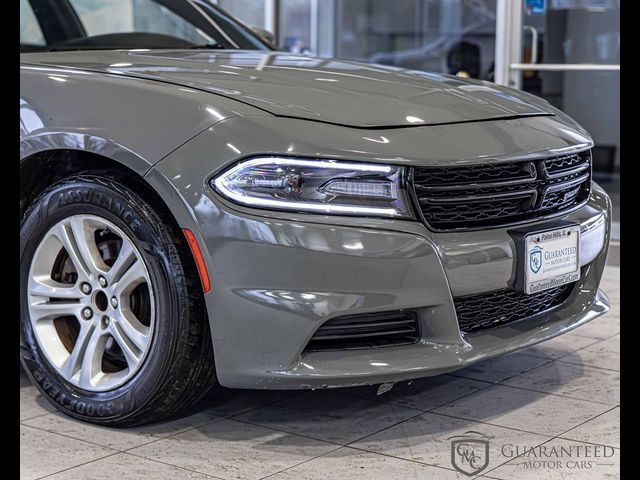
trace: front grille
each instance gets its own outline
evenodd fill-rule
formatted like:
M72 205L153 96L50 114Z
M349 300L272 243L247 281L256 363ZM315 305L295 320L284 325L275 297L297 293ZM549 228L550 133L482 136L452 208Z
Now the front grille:
M454 301L460 329L464 334L479 330L503 325L527 318L536 314L544 312L559 306L567 300L576 284L571 283L530 295L516 292L512 289L506 289L483 294L455 298Z
M353 315L336 318L325 322L315 333L305 348L305 352L335 350L356 349L408 344L417 342L419 338L419 325L417 313L409 311L392 312L361 315Z
M523 161L451 167L426 167L413 169L413 190L417 204L427 225L436 230L464 229L502 226L561 213L585 202L589 197L591 182L591 151L586 151L574 154Z

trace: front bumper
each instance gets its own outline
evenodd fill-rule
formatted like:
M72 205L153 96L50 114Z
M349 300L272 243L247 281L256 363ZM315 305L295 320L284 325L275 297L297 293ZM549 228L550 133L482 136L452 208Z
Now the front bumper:
M608 310L608 299L598 288L606 258L610 209L607 195L596 187L588 204L564 218L581 223L582 234L581 251L591 250L579 284L570 297L560 308L508 325L463 336L458 329L453 297L503 288L513 284L515 247L505 229L449 234L433 234L421 225L414 225L416 233L259 218L239 212L221 203L216 203L221 216L215 223L224 226L206 243L215 267L211 270L215 289L207 297L215 352L218 379L223 386L243 388L287 389L350 386L399 381L451 371L480 360L526 347L561 334L589 321ZM321 323L338 316L389 311L416 308L421 316L421 339L417 344L366 349L302 353L304 348Z
M374 350L354 350L304 354L291 370L268 372L272 377L269 388L324 388L346 386L368 385L407 380L450 372L479 361L534 345L564 333L586 323L609 310L609 303L605 294L598 289L595 296L590 293L583 297L569 299L568 303L578 302L547 315L541 315L465 337L463 341L450 343L435 342L424 337L418 344L398 347L385 347Z
M229 143L247 155L265 148L273 152L289 150L284 125L258 138L238 135L237 125L223 123L195 138L152 170L146 178L170 204L188 202L188 215L173 210L180 225L195 231L214 287L205 297L211 327L218 380L223 386L239 388L288 389L350 386L400 381L451 371L480 360L533 345L579 326L608 311L607 297L598 290L609 244L610 200L595 183L588 204L560 218L580 223L583 275L567 302L554 310L508 325L463 336L459 331L453 298L512 287L515 279L515 246L505 227L465 232L434 233L418 222L257 211L227 203L207 186L213 171L205 152L227 152ZM351 350L302 353L320 324L339 316L393 311L408 308L420 312L421 340L411 345ZM503 141L506 157L512 147L514 156L530 142L531 152L543 145L559 148L577 142L573 130L557 128L557 119L546 117L513 122L490 122L459 126L460 133L478 139L473 146L474 155L486 155ZM403 158L423 154L424 135L437 135L440 142L451 139L448 149L466 145L450 126L443 129L385 131L383 134L398 145L415 145L415 152L403 152ZM310 139L308 145L301 139L319 135L322 129L331 129L332 138L347 142L344 127L311 126L305 133L296 122L298 144L290 146L294 154L310 156L316 151ZM536 126L537 136L530 136L525 126ZM285 120L268 120L263 124L279 126ZM348 141L354 143L359 132L349 132ZM340 156L365 147L355 144ZM219 159L219 170L234 159Z

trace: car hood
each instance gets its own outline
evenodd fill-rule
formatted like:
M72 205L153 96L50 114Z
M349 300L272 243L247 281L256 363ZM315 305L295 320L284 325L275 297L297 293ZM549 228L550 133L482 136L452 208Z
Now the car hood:
M277 52L234 51L162 50L133 51L120 50L116 51L84 51L25 54L22 62L86 70L155 80L206 91L245 103L274 115L363 128L433 125L553 114L550 105L541 99L486 82L465 80L455 76L423 72L388 66L316 58Z

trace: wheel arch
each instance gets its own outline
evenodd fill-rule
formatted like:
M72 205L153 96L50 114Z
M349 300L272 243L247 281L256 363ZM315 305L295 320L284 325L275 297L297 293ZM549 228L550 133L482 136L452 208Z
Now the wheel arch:
M22 157L20 161L20 213L22 218L33 201L52 184L74 175L101 172L119 179L153 206L162 210L178 229L190 229L202 246L200 231L187 204L168 179L161 175L144 176L153 166L149 163L133 165L129 162L125 162L120 158L113 158L100 153L70 148L51 148L36 151Z
M66 129L55 131L49 130L23 137L21 129L20 154L20 213L22 218L33 201L47 188L54 183L72 175L102 171L107 171L129 182L148 202L163 209L178 229L190 229L204 254L209 273L214 271L207 254L200 228L189 204L170 179L169 179L152 168L163 158L158 157L148 158L136 151L112 139L101 136L95 131L91 133L75 130ZM211 317L208 302L205 301L205 311L209 320ZM193 252L190 252L195 266L196 262Z
M20 161L20 208L21 216L25 214L31 203L45 190L51 185L70 176L82 173L90 173L98 171L107 171L128 178L132 181L144 184L143 174L126 164L107 156L91 152L69 148L53 148L36 151L22 157Z

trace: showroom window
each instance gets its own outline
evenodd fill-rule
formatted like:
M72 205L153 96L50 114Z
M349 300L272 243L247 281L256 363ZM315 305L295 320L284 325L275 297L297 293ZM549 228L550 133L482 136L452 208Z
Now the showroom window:
M495 47L496 0L399 0L392 2L384 0L339 0L336 15L336 57L393 65L405 68L449 73L476 78L493 79Z
M31 6L27 0L20 0L20 45L33 45L38 46L45 45L45 40L40 27L35 16Z

